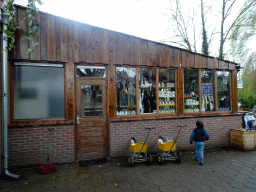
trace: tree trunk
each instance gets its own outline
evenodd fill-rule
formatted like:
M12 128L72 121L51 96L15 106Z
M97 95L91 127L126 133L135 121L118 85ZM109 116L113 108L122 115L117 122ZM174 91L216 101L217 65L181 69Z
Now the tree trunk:
M224 30L225 14L225 10L226 2L227 1L223 0L222 15L221 25L220 40L219 56L219 59L224 59L223 51L224 41Z

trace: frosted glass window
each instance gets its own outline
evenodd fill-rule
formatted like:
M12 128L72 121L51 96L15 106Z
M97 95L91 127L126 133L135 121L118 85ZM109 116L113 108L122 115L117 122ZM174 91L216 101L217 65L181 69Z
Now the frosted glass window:
M23 66L15 65L14 68L14 119L28 119L49 118L64 117L64 68L51 67L27 66Z

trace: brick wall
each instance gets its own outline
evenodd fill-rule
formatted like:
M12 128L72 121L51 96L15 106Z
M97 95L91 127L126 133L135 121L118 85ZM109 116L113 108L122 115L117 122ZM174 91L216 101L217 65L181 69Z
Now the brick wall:
M161 136L165 139L169 136L175 138L179 130L177 125L182 124L189 125L182 130L179 137L177 141L178 143L177 150L187 150L194 149L194 145L190 145L189 142L190 136L193 129L196 128L196 122L200 121L204 122L206 129L210 136L210 140L205 143L205 148L211 148L223 146L228 146L229 144L230 133L229 132L231 128L242 128L242 121L241 116L223 116L219 117L209 117L191 118L177 119L155 120L132 121L122 122L110 122L109 126L110 132L110 156L121 156L130 154L129 145L131 137L135 137L137 142L141 142L145 140L148 131L144 128L151 127L158 127L155 129L151 130L150 134L147 141L148 147L149 152L158 152L158 137Z
M50 131L47 130L51 128L53 129L52 133L52 137L50 158L50 162L55 163L62 163L73 162L75 153L74 152L74 126L73 125L69 126L58 126L40 127L30 128L32 127L18 128L9 128L9 165L12 166L35 164L45 164L47 161L48 147L50 135Z

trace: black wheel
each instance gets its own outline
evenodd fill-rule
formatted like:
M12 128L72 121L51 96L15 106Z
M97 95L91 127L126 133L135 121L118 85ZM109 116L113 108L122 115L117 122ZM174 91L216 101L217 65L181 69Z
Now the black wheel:
M176 161L174 162L178 163L181 163L181 156L179 152L176 152Z
M151 154L147 154L147 164L152 164L153 159L152 161L152 155Z
M128 166L132 167L134 164L134 159L133 155L130 155L128 159Z
M163 154L158 154L157 157L158 164L161 165L164 163Z

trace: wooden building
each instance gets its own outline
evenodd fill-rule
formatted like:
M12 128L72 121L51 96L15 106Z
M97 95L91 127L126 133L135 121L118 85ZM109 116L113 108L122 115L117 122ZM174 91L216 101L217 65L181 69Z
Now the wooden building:
M231 128L241 127L241 116L238 112L237 99L237 64L232 62L220 60L187 51L179 48L100 28L39 12L36 19L39 28L38 37L34 39L40 44L34 48L32 56L26 53L31 44L24 35L24 31L27 30L28 24L23 18L25 11L23 7L17 7L17 21L19 28L17 34L16 46L9 55L10 77L10 112L9 139L10 165L17 165L45 163L49 145L51 148L51 161L57 163L70 162L81 159L97 157L127 155L129 151L128 145L132 136L141 141L146 137L145 127L158 127L150 133L148 142L150 151L157 151L157 140L160 135L164 137L174 136L178 133L177 124L187 124L178 140L178 149L188 149L193 147L189 143L189 137L198 120L203 121L211 139L206 143L206 147L229 146L229 132Z

